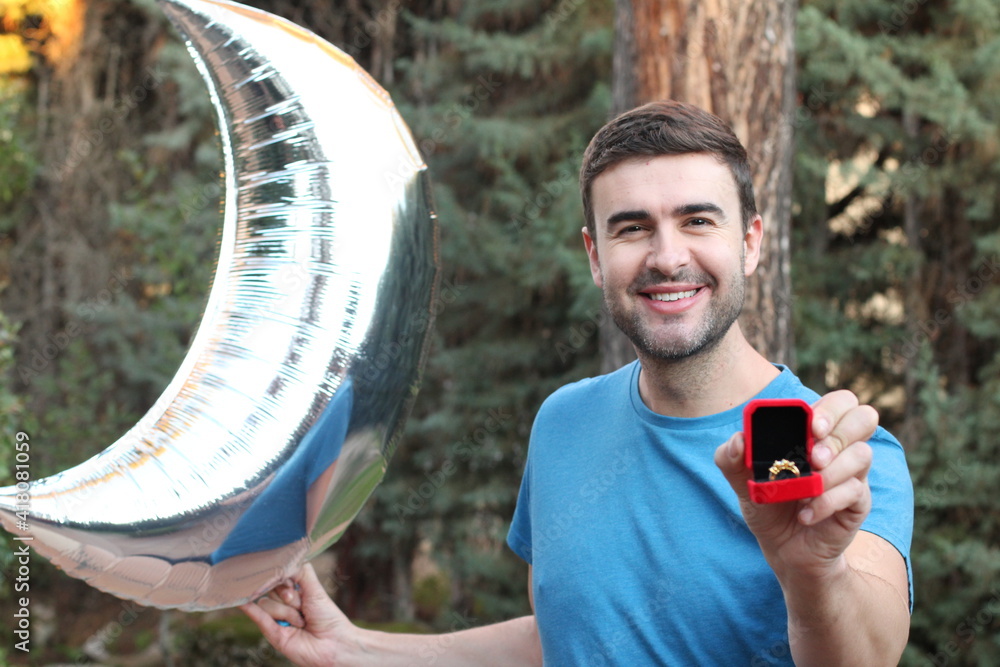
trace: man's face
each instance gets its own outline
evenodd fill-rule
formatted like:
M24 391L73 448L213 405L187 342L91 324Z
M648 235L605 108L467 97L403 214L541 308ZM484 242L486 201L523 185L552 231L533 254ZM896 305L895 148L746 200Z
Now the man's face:
M595 221L595 239L583 229L594 282L601 288L611 316L643 356L667 360L682 359L711 348L725 337L743 307L746 279L757 266L762 226L758 215L744 234L737 189L729 168L708 153L634 159L614 165L592 182L592 198Z

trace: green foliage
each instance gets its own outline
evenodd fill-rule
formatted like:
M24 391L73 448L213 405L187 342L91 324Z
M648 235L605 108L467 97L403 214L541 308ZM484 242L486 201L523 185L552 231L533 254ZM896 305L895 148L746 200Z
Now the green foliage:
M29 122L30 116L25 110L27 98L24 83L11 77L0 76L0 261L0 291L9 285L8 264L7 260L11 245L6 234L14 225L23 209L23 197L33 182L37 165L28 135L16 131L20 125ZM6 313L0 310L0 486L13 483L13 445L16 433L29 427L23 421L23 402L14 389L14 374L16 366L16 351L20 323L12 321ZM8 563L4 562L10 554L0 552L0 569L6 569Z
M919 447L911 457L916 494L916 547L912 564L919 577L917 600L919 612L913 615L910 664L924 664L920 658L964 664L995 664L998 656L997 636L1000 629L1000 549L996 541L1000 523L996 508L998 437L996 419L1000 406L995 379L989 389L961 388L945 392L940 371L933 365L929 347L924 346L919 362L920 377L925 378L918 399L927 426Z
M599 303L581 246L576 172L585 142L606 117L609 104L611 9L606 3L553 2L531 3L520 0L488 3L409 3L396 16L391 91L430 165L441 224L443 278L435 343L415 412L383 485L336 549L346 572L342 593L349 606L374 620L408 616L392 599L427 605L427 588L411 591L407 580L417 545L428 539L450 582L446 600L435 598L440 626L480 624L526 611L526 566L503 544L521 477L529 429L539 403L558 385L597 372L596 336L591 325ZM152 402L177 366L197 319L213 264L219 215L218 153L207 95L180 43L156 41L156 59L102 74L126 91L145 64L155 68L161 83L102 140L90 159L102 165L91 210L95 254L114 271L98 278L99 293L60 302L52 322L23 343L19 363L21 385L46 446L36 462L39 476L78 463L116 439ZM142 0L109 17L109 26L128 26L132 35L152 35L163 27L153 3ZM353 44L363 64L380 41L383 5L360 3L380 22L359 24L371 32ZM358 36L348 21L330 26L333 35ZM200 651L209 638L188 637L187 648ZM289 10L287 3L257 3L279 12ZM23 121L17 135L32 136Z
M184 665L192 667L217 667L255 665L262 667L283 667L291 664L262 638L259 631L249 618L241 614L228 614L206 620L195 626L187 626L177 631L173 648L174 654Z
M11 470L6 457L16 429L31 433L31 471L33 480L63 470L99 452L130 428L154 400L176 369L200 313L213 266L218 224L219 160L205 89L180 43L158 47L158 60L129 57L130 42L105 61L95 56L96 79L120 93L101 92L87 114L74 107L65 114L92 137L82 169L70 169L66 145L36 131L61 127L57 105L47 109L27 84L14 104L0 108L0 246L3 256L4 303L19 305L20 332L0 316L0 467L1 483ZM159 8L148 16L124 2L110 13L116 25L131 28L130 36L153 36L166 28ZM58 601L66 598L53 588L66 585L66 576L41 557L32 561L32 600ZM62 627L49 645L49 660L61 652L78 658L84 637L69 637ZM38 211L59 213L50 217L55 232L40 231ZM0 568L8 572L10 552L0 546ZM0 575L0 597L13 589ZM41 64L34 78L52 77ZM142 99L127 97L141 83ZM20 339L16 357L12 356L15 331ZM115 65L106 73L98 69L109 63ZM45 118L41 123L27 109Z
M1000 7L987 1L874 3L806 1L798 14L799 85L803 103L794 121L798 135L795 237L796 336L802 373L815 385L849 385L881 408L884 423L904 439L915 487L916 520L912 557L916 586L911 638L903 664L996 664L1000 659L1000 530L994 493L1000 480L997 450L1000 403L1000 254L995 223L1000 206L997 182L1000 78L993 63L1000 47Z
M14 353L18 326L11 322L4 313L0 312L0 385L0 440L0 487L13 483L14 444L16 440L16 434L26 428L23 420L23 402L11 389L12 385L10 378L16 362Z
M31 187L38 167L34 149L31 143L29 134L18 131L19 126L29 120L29 115L25 109L26 96L24 82L8 76L0 75L0 234L9 231L18 219L17 213L21 211L23 194Z
M455 613L477 625L526 612L526 567L504 544L520 481L531 423L540 401L565 381L597 373L596 335L566 346L572 331L600 302L591 284L579 232L582 223L576 179L580 156L590 135L605 121L610 98L606 83L610 61L610 13L602 3L585 3L559 12L557 4L492 3L489 8L470 4L446 17L417 7L403 15L407 36L400 41L434 46L400 55L393 95L429 163L441 226L443 281L434 348L413 417L375 500L351 528L359 537L352 551L372 579L386 580L390 560L401 553L408 563L419 541L428 539L453 582Z
M114 157L126 184L121 199L108 202L104 219L115 240L107 250L116 267L100 290L81 302L65 304L58 329L29 342L18 366L18 375L34 399L31 417L48 444L38 453L36 475L51 474L94 455L122 435L149 407L176 370L200 316L215 261L219 223L219 155L210 127L211 108L205 88L180 44L165 46L157 66L163 78L172 81L185 101L176 124L170 124L117 151ZM151 152L166 149L183 156L186 166L179 168L171 161L150 160Z
M413 600L418 618L429 621L439 618L448 607L451 594L449 578L443 573L439 572L424 576L415 582L413 588Z

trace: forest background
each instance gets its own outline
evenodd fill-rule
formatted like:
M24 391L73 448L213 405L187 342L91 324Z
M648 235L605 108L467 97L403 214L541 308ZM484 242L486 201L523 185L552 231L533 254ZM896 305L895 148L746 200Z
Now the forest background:
M526 567L504 545L535 410L551 390L599 371L600 296L592 285L579 234L582 219L575 176L584 146L611 111L615 5L607 0L377 1L269 0L249 3L307 26L354 56L391 92L429 162L442 229L443 301L422 391L386 478L345 536L321 562L325 585L354 620L391 629L437 631L467 627L526 613ZM797 90L794 112L772 119L795 130L791 226L793 369L818 392L846 386L874 404L906 449L917 496L914 542L915 606L905 665L1000 665L1000 408L1000 155L1000 6L990 0L803 0L795 11ZM102 450L142 416L172 376L198 322L216 257L221 164L208 95L183 46L151 0L3 0L0 4L0 183L0 482L11 482L14 433L31 433L33 477L57 472ZM0 621L0 664L283 665L239 612L185 614L146 609L103 595L37 559L32 563L35 646L27 664ZM0 551L0 617L9 618L13 544L6 537Z

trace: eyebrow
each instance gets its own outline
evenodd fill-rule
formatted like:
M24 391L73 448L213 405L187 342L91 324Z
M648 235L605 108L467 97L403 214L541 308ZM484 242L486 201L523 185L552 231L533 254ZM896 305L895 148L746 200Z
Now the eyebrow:
M722 208L715 204L710 202L701 202L688 204L675 208L672 212L675 217L681 217L698 213L710 213L718 215L724 215Z
M623 222L651 219L652 216L645 209L638 209L634 210L626 210L617 212L609 216L607 220L608 228L618 223Z
M699 202L681 205L672 210L673 217L682 217L699 213L710 213L718 215L725 215L721 207L711 202ZM633 210L625 210L614 213L608 217L606 222L609 227L621 222L648 220L652 218L649 212L644 209L635 209Z

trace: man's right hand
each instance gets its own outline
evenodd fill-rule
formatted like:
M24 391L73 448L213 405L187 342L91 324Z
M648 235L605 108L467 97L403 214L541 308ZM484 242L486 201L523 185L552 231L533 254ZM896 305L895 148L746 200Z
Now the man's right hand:
M348 646L356 646L358 630L332 601L321 584L311 564L306 563L292 579L281 584L264 597L240 607L255 623L271 645L300 667L327 667L344 664L341 657ZM289 625L281 625L277 621L286 621Z
M469 628L443 635L388 633L362 629L354 625L332 601L319 581L311 565L307 564L292 579L279 585L266 596L240 607L257 625L271 645L300 667L342 667L346 665L376 665L380 667L405 667L413 664L416 656L435 663L439 667L478 665L486 667L539 667L543 661L538 631L533 614L497 624Z

